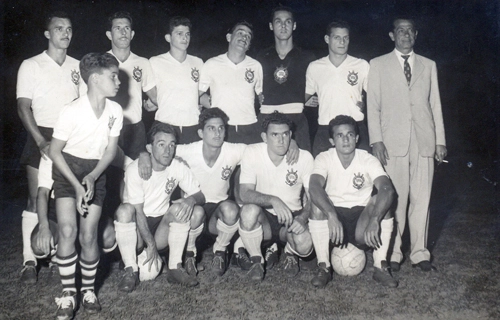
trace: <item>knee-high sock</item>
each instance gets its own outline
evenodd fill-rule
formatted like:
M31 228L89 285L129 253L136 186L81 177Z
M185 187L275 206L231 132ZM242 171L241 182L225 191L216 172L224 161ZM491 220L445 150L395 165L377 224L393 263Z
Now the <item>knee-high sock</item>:
M99 261L99 257L93 261L84 261L84 260L80 258L79 264L80 264L82 280L81 289L81 291L90 290L94 290L94 286L97 268Z
M63 287L63 291L70 292L73 294L77 292L75 284L75 276L76 266L78 258L76 251L75 252L65 257L57 256L58 267L62 285Z
M138 272L137 255L136 251L137 241L136 224L135 222L125 223L114 221L116 236L116 241L118 245L124 264L125 268L132 267L134 272Z
M248 252L251 257L257 256L261 257L261 262L263 262L263 257L261 249L261 245L263 238L263 231L262 226L255 229L250 231L246 231L240 228L239 233L244 245Z
M22 214L22 229L23 251L23 264L26 264L27 261L33 261L36 266L37 260L32 250L31 245L31 235L34 229L38 223L38 216L36 213L24 210Z
M204 224L201 224L198 228L194 229L190 229L187 243L187 251L192 251L196 257L197 254L196 243L196 240L202 232L204 227Z
M239 228L239 221L238 221L234 224L230 226L229 226L222 221L223 220L218 219L217 222L216 226L218 233L215 243L213 247L213 252L220 251L225 251L230 242L231 239Z
M381 268L381 261L386 260L390 242L393 230L394 222L394 218L383 220L381 222L381 233L380 237L381 241L381 246L373 251L374 267Z
M169 254L168 269L177 269L177 265L182 262L182 257L188 236L190 232L190 222L183 223L179 223L171 222L169 225L168 243L169 247Z
M329 234L328 220L313 220L309 219L309 228L311 235L312 240L317 257L318 263L325 263L328 268L330 266L329 247Z

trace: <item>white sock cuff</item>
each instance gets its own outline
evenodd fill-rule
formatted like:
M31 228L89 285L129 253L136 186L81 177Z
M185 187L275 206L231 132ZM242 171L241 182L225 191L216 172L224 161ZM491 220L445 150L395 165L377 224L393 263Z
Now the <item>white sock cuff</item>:
M388 232L392 233L394 226L394 218L389 218L391 219L385 219L381 221L381 232Z
M253 230L247 231L240 228L238 230L239 234L248 238L252 238L261 236L263 233L263 229L261 225L259 227Z
M329 230L328 224L328 220L313 220L309 219L309 228L310 230L314 230L318 232L324 231L328 232Z
M170 222L169 224L169 228L170 228L169 232L178 233L185 233L190 231L190 224L189 222L183 223L174 222Z
M37 213L24 210L22 213L22 218L25 219L29 219L36 220L38 223L38 217Z
M204 227L204 223L202 223L198 228L194 229L190 229L190 234L192 234L196 235L201 234L201 231L202 233Z
M313 248L312 245L310 251L306 254L301 254L294 250L288 241L284 249L284 252L289 254L293 254L302 258L308 257L313 251Z
M135 222L129 222L125 223L119 222L115 220L114 223L115 228L115 232L125 232L136 231L137 227Z
M217 230L219 230L228 233L235 233L239 228L239 220L234 224L230 226L226 224L220 219L218 219L216 225Z
M119 244L115 241L113 245L109 248L102 248L102 252L105 253L109 253L113 251L118 245Z

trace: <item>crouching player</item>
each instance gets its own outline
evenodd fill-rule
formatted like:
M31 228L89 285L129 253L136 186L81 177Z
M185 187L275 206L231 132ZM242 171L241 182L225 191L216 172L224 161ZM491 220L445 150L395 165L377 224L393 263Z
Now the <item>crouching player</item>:
M315 160L314 169L310 182L310 191L313 208L309 222L309 228L318 260L318 270L311 282L315 287L323 287L331 280L331 271L329 249L329 239L337 246L349 242L361 249L373 247L374 270L373 279L387 287L397 287L398 283L392 276L386 259L393 228L393 219L389 210L394 200L395 192L391 182L377 158L360 149L356 149L356 145L359 135L356 121L350 116L340 115L330 121L329 126L330 143L335 147L319 154ZM374 186L378 193L372 196Z
M138 159L129 165L125 172L125 186L122 203L117 210L115 216L115 226L117 243L125 266L125 271L122 279L118 287L119 291L130 292L134 290L139 281L138 274L139 270L136 251L144 248L146 259L141 267L150 269L155 267L158 271L161 267L158 250L162 250L169 246L169 254L167 280L171 283L176 283L188 286L194 286L198 284L196 277L188 274L182 266L182 257L190 229L196 229L203 223L204 215L202 205L205 201L198 182L186 164L180 159L175 157L176 141L175 129L171 125L157 122L151 128L147 135L148 142L146 146L152 166L152 175L148 180L144 180L139 176ZM178 185L187 196L170 203L172 193Z
M240 225L239 234L249 254L253 264L248 273L249 277L253 280L260 281L264 276L264 263L261 248L262 240L273 240L285 246L283 264L283 269L291 278L299 272L298 256L304 257L309 255L313 249L311 237L307 227L310 210L310 206L308 198L308 183L314 166L313 157L308 151L300 150L298 162L292 165L286 162L285 157L290 146L292 131L292 122L283 114L275 112L266 117L263 122L261 136L264 142L248 146L243 156L240 179L240 197L244 204L240 213ZM304 186L305 191L304 204L300 202Z
M105 192L105 177L103 173L115 157L118 139L123 122L123 116L121 106L107 99L116 95L120 84L118 77L118 61L112 55L105 53L89 53L83 57L80 63L81 77L88 85L88 93L64 107L55 126L49 154L53 162L53 174L58 226L58 237L57 260L63 288L62 297L56 299L57 309L57 319L72 319L76 305L76 296L75 273L78 256L74 245L78 234L81 250L79 262L81 269L82 279L81 283L82 305L85 310L91 313L99 312L101 307L94 291L95 276L99 260L99 251L97 241L97 233ZM80 215L78 220L77 210Z

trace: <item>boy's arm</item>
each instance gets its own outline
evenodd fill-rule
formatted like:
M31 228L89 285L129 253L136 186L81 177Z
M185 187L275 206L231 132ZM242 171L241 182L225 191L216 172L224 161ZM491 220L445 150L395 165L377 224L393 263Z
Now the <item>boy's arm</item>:
M49 152L49 156L52 160L54 164L61 173L68 181L72 185L75 190L76 196L76 207L78 211L83 216L87 210L87 199L85 195L85 189L82 184L78 181L76 177L71 170L62 155L62 151L65 145L66 145L66 141L60 140L56 138L52 138L50 145Z
M149 271L153 263L157 264L159 260L159 255L156 247L156 243L154 237L151 233L148 226L147 222L147 218L143 210L144 203L139 204L135 204L133 205L135 209L136 215L136 224L140 234L146 245L145 249L147 254L147 258L144 263L145 265L149 262L148 269ZM160 265L155 265L156 268L159 269Z
M39 187L38 189L36 203L37 201L37 210L39 229L39 233L37 239L36 247L42 250L44 255L48 255L51 249L54 245L53 238L52 234L50 230L48 216L48 201L50 194L50 190L44 187Z

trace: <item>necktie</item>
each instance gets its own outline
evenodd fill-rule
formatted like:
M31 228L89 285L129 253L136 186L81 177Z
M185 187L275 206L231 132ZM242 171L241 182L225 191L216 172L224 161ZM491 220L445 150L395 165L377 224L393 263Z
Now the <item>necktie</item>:
M407 80L408 86L410 85L411 81L411 68L409 63L408 60L410 56L408 55L401 55L401 57L405 60L404 63L404 73Z

